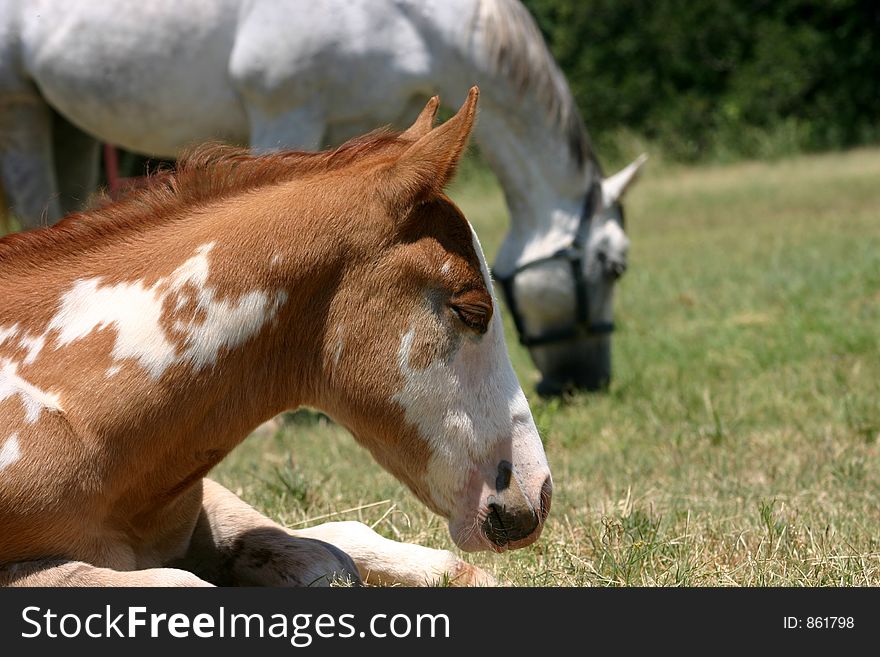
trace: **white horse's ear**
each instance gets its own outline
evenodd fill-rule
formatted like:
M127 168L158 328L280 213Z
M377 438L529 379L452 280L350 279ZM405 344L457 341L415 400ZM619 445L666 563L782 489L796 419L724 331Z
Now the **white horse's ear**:
M412 141L416 141L426 135L433 127L439 106L439 96L436 95L429 99L426 105L414 122L408 129L401 133L401 137Z
M383 186L391 202L399 207L408 206L441 194L454 175L458 163L466 147L475 122L479 89L475 86L470 89L467 99L457 113L443 124L430 130L406 149L384 172Z
M620 200L628 188L637 178L641 168L647 159L647 154L643 153L631 163L617 173L604 179L602 183L603 199L605 208Z

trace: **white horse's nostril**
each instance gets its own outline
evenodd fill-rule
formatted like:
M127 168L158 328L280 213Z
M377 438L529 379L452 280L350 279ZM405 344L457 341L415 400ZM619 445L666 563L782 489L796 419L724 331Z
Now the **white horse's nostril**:
M616 279L621 277L625 272L627 268L627 262L620 260L613 260L608 263L609 272L612 277Z

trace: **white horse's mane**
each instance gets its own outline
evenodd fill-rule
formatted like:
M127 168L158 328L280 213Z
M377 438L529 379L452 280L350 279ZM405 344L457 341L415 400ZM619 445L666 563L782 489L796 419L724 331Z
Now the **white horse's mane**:
M474 29L482 29L486 60L492 72L505 77L512 82L519 95L530 91L543 106L549 121L565 133L572 156L580 168L586 161L595 161L590 140L568 84L549 50L533 17L519 0L480 0Z

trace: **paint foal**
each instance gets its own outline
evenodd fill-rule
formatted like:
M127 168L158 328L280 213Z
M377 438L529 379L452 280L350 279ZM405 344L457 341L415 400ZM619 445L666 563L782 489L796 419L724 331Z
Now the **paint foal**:
M374 133L325 154L283 153L258 157L219 147L198 151L174 174L121 201L40 231L7 237L0 244L0 474L0 583L35 585L324 584L340 576L380 583L427 584L447 574L458 584L490 583L492 578L446 551L392 542L357 522L331 523L303 531L289 531L265 517L204 475L261 422L283 410L307 404L330 414L432 510L448 519L451 537L463 550L518 548L537 540L549 508L552 485L546 459L525 398L509 363L484 257L470 225L443 192L464 149L476 116L476 87L458 113L439 128L431 128L438 101L433 98L414 125L402 134Z

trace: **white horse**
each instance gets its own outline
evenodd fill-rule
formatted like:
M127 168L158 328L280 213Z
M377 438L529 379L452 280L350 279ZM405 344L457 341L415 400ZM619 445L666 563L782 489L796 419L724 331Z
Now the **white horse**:
M83 0L0 0L0 175L10 207L26 228L57 219L92 191L96 183L100 140L148 155L172 158L191 142L220 139L267 151L284 146L310 150L340 142L382 124L407 125L432 93L453 105L462 101L472 83L481 85L483 102L474 137L504 189L512 221L494 266L523 341L544 377L538 391L552 394L572 385L594 390L609 381L613 284L626 268L628 247L619 202L643 162L641 158L614 176L604 178L567 84L527 10L515 0L169 0L94 2Z

